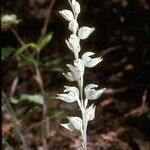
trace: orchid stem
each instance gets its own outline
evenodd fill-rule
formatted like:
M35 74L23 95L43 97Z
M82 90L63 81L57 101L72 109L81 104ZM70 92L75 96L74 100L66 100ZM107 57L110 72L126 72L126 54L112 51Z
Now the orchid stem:
M80 81L78 82L79 84L80 95L81 103L81 110L82 114L83 126L83 133L82 137L83 141L83 149L86 150L87 150L87 136L86 132L87 126L85 112L86 108L83 100L83 76L82 74Z

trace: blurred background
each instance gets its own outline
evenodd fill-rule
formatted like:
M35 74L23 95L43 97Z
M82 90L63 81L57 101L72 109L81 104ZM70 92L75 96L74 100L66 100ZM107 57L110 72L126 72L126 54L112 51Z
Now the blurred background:
M72 63L74 57L70 50L66 46L65 41L70 35L68 28L68 22L61 17L58 11L64 9L71 9L67 0L3 0L1 3L1 55L3 76L2 85L2 149L7 150L14 150L26 149L40 150L44 149L53 150L72 150L81 149L80 141L78 132L70 132L60 126L60 122L66 122L66 116L81 114L76 105L77 104L67 104L59 100L54 99L57 93L62 93L64 85L76 85L68 82L63 76L62 73L67 71L66 64ZM79 0L81 7L81 11L78 20L80 26L87 26L97 28L87 40L81 42L82 49L81 54L87 51L92 51L96 53L95 56L100 56L104 59L100 64L94 68L85 70L84 86L90 83L98 84L101 87L107 87L105 93L94 103L97 106L95 119L89 123L88 130L88 150L150 150L150 113L149 109L150 103L150 11L150 5L147 0Z

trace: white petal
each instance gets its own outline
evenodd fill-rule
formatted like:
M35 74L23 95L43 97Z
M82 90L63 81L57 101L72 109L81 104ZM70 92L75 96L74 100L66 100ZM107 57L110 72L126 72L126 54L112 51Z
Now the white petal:
M60 99L66 102L71 103L76 101L76 100L72 95L66 94L57 94L58 97L55 98Z
M69 30L73 32L75 34L77 32L78 28L78 24L76 20L75 19L73 20L69 23Z
M70 123L64 124L62 124L60 125L67 129L71 131L75 130L74 126L69 122Z
M78 117L68 117L69 120L72 124L77 130L81 130L82 128L82 119Z
M94 55L96 53L91 52L87 52L83 54L82 57L83 60L87 58L85 57L88 57Z
M95 108L97 108L93 106L93 104L87 109L86 110L86 117L87 121L93 120L95 116Z
M84 26L80 28L78 32L78 35L79 39L84 39L88 38L91 33L96 29L94 28L92 28Z
M3 15L1 18L1 22L3 23L10 24L17 24L21 21L19 20L18 20L16 15L14 14L9 14L11 15L5 14L7 15Z
M89 84L84 88L85 94L85 95L89 95L88 94L92 88L97 88L99 86L95 84Z
M69 21L72 21L74 18L73 13L69 10L61 10L63 11L59 11L59 12L64 18L65 19Z
M68 68L69 66L70 72L64 73L63 74L66 78L67 79L72 82L74 81L78 81L80 79L81 75L81 74L78 68L73 66L74 65L68 64L67 63Z
M73 76L69 73L71 72L66 72L68 73L63 73L63 74L67 80L73 82L74 80Z
M74 51L73 52L74 48L72 44L73 43L71 43L67 40L65 40L66 43L69 49L72 50L73 53Z
M100 97L106 89L107 88L103 88L101 89L96 91L92 98L92 99L96 99Z
M86 67L91 68L95 66L103 60L101 57L97 57L99 58L94 58L90 60L92 61L87 62L85 65Z

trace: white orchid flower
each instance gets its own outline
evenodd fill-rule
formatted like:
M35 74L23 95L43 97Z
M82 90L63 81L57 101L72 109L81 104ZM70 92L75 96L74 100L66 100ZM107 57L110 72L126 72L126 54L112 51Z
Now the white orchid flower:
M82 128L82 119L79 117L68 117L69 120L72 124L77 130L81 130Z
M76 20L75 19L73 20L69 23L69 29L72 33L73 31L73 34L77 34L76 33L78 29L78 24Z
M68 117L69 121L69 123L65 124L60 124L67 129L71 130L71 131L75 129L80 130L82 129L82 119L79 117Z
M63 74L68 80L72 82L73 81L78 81L79 80L81 76L80 72L78 68L73 66L74 65L68 64L67 63L68 68L69 66L70 72L64 73Z
M95 108L97 107L92 104L89 108L87 108L85 112L87 122L88 121L90 121L94 119L95 117Z
M68 86L64 86L65 88L64 92L69 92L66 94L57 94L57 97L55 98L60 99L66 102L71 103L79 100L79 90L75 87Z
M1 19L1 24L2 30L8 29L9 28L13 25L19 24L18 23L22 20L17 19L17 18L16 14L12 14L8 15L10 14L6 14L2 16Z
M91 52L87 52L82 55L82 60L85 66L89 68L91 68L95 66L103 60L101 57L94 58L88 57L93 55L96 53Z
M81 49L80 45L79 41L80 43L80 39L74 34L72 34L68 40L65 40L68 47L74 54L77 59L78 57L78 53L79 53Z
M86 99L93 100L94 100L100 97L105 90L107 88L103 88L99 90L97 90L93 89L98 87L99 86L94 84L90 84L86 86L84 90L86 98Z
M79 39L83 39L81 40L88 38L91 33L96 29L94 28L92 28L84 26L80 28L78 32L78 35Z
M60 125L69 130L72 131L76 129L72 124L71 122L64 124L60 124Z
M80 76L81 76L85 73L84 72L85 67L83 61L80 59L75 59L74 62L74 66L77 67L80 72Z
M59 11L59 12L64 18L65 19L68 21L72 21L74 18L73 13L69 10L61 10L63 11Z

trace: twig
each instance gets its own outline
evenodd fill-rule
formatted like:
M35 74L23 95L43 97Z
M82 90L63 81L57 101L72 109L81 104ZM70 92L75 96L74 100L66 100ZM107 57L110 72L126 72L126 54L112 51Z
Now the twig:
M142 99L142 102L141 107L143 107L143 109L146 105L146 102L148 90L147 87L144 91Z
M19 78L17 76L13 81L11 88L10 95L9 97L12 97L14 95L18 82Z
M100 55L103 57L108 54L112 51L115 51L119 49L123 48L123 46L116 46L112 47L105 49L101 51Z
M16 38L22 46L25 45L24 41L23 41L16 31L11 27L10 29L15 36Z
M43 83L42 77L40 72L39 63L39 53L37 53L37 57L36 58L37 64L35 65L36 73L36 79L39 85L41 93L44 98L43 109L43 114L42 112L43 117L42 130L42 134L43 146L44 150L48 150L47 145L47 139L49 132L49 118L47 116L47 106L46 101L44 88Z
M2 101L5 108L9 114L11 116L15 131L16 131L16 133L23 145L23 149L25 150L29 150L29 148L26 140L24 136L21 132L20 129L17 124L17 118L13 109L11 105L4 92L2 92Z
M130 111L124 115L124 118L126 118L130 116L139 116L143 114L144 113L149 111L149 108L146 104L146 102L148 90L147 87L144 91L142 99L142 103L141 106L140 106L137 108Z
M41 31L41 37L45 35L47 31L47 28L49 21L52 10L53 7L56 0L51 0L51 2L49 6L48 11L46 15L45 21L43 27Z

